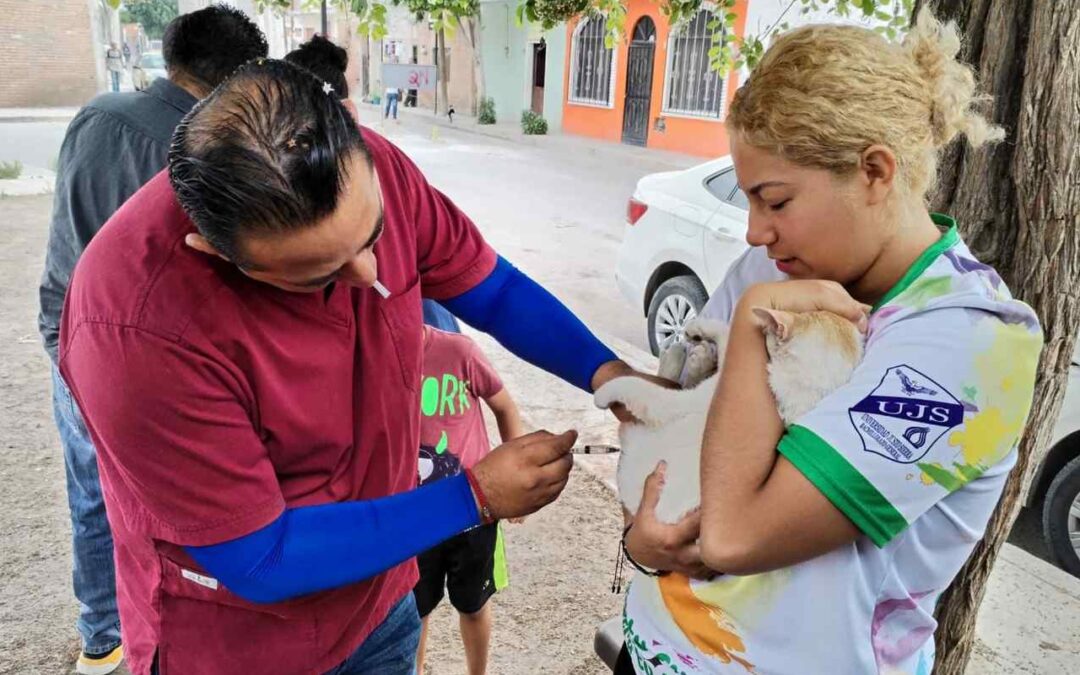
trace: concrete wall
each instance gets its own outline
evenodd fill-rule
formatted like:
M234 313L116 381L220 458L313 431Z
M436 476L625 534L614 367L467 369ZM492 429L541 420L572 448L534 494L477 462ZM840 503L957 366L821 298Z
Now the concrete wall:
M564 26L558 26L544 33L544 38L547 45L546 67L544 101L544 117L548 120L550 132L558 131L562 129L563 102L565 98L564 79L566 48L566 30Z
M71 106L82 105L105 87L105 50L110 40L121 40L118 13L104 10L99 0L0 0L0 59L6 66L4 75L0 80L0 107Z
M515 25L515 3L511 0L481 0L481 44L486 96L495 100L496 120L503 121L517 120L527 104L524 99L525 51L523 31Z
M545 64L545 82L542 109L542 114L548 120L550 131L559 130L562 117L562 101L565 42L565 29L559 28L544 33L539 26L528 24L519 27L516 22L516 0L481 0L481 42L486 95L495 100L497 119L502 122L518 121L522 111L531 108L533 94L532 87L534 46L542 40L546 43Z

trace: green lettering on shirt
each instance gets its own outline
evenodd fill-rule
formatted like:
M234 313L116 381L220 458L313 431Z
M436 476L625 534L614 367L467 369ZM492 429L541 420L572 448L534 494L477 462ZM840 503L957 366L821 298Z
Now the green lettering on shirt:
M422 386L421 405L421 410L423 415L429 417L434 415L437 411L439 400L439 393L440 389L438 379L433 377L428 377L423 380Z
M470 387L469 382L460 380L454 374L446 373L439 377L427 377L423 379L421 391L421 413L426 417L449 415L455 416L464 414L471 409L471 403L469 399Z
M442 392L440 397L439 416L444 415L447 404L451 415L455 415L454 400L459 387L459 382L455 376L451 374L444 374L442 380Z

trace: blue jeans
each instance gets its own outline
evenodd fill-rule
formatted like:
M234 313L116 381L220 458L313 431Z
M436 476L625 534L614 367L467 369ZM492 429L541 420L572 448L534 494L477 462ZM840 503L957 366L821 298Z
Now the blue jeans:
M113 92L120 92L120 72L116 71L109 71L111 78L111 86Z
M413 675L415 668L416 653L419 643L421 624L417 611L413 594L409 592L398 604L393 607L385 620L346 661L329 671L324 675L365 675L375 673L382 675Z
M75 401L54 364L52 368L53 394L53 411L64 453L68 499L72 525L73 561L73 589L81 609L76 626L81 636L84 652L95 655L109 652L121 643L120 624L116 598L113 541L108 521L98 471L96 452Z
M397 119L398 105L399 94L389 94L386 98L386 103L384 115L384 118L388 117L392 114L394 119Z

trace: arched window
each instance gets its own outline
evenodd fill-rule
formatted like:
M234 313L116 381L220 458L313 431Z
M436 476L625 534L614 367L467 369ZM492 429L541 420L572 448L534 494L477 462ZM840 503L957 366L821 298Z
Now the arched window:
M722 18L714 10L703 7L689 22L672 32L669 38L667 67L665 81L664 112L714 118L720 118L724 99L725 80L709 67L709 50L713 47L712 34L724 31L722 23L711 30L709 24Z
M584 19L577 28L573 39L572 54L572 79L569 98L571 102L608 106L612 105L612 84L614 68L614 51L605 47L605 19L601 16L593 16Z

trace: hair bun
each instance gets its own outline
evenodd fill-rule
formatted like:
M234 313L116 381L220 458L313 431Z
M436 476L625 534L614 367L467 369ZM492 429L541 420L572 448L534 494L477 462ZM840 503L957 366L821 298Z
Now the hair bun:
M929 94L929 122L935 147L942 147L962 133L975 148L988 141L999 140L1004 137L1004 130L993 125L972 108L986 99L976 95L975 78L971 68L957 60L961 47L961 40L955 22L942 23L934 17L931 11L924 7L918 14L915 25L905 38L903 44L924 80Z

